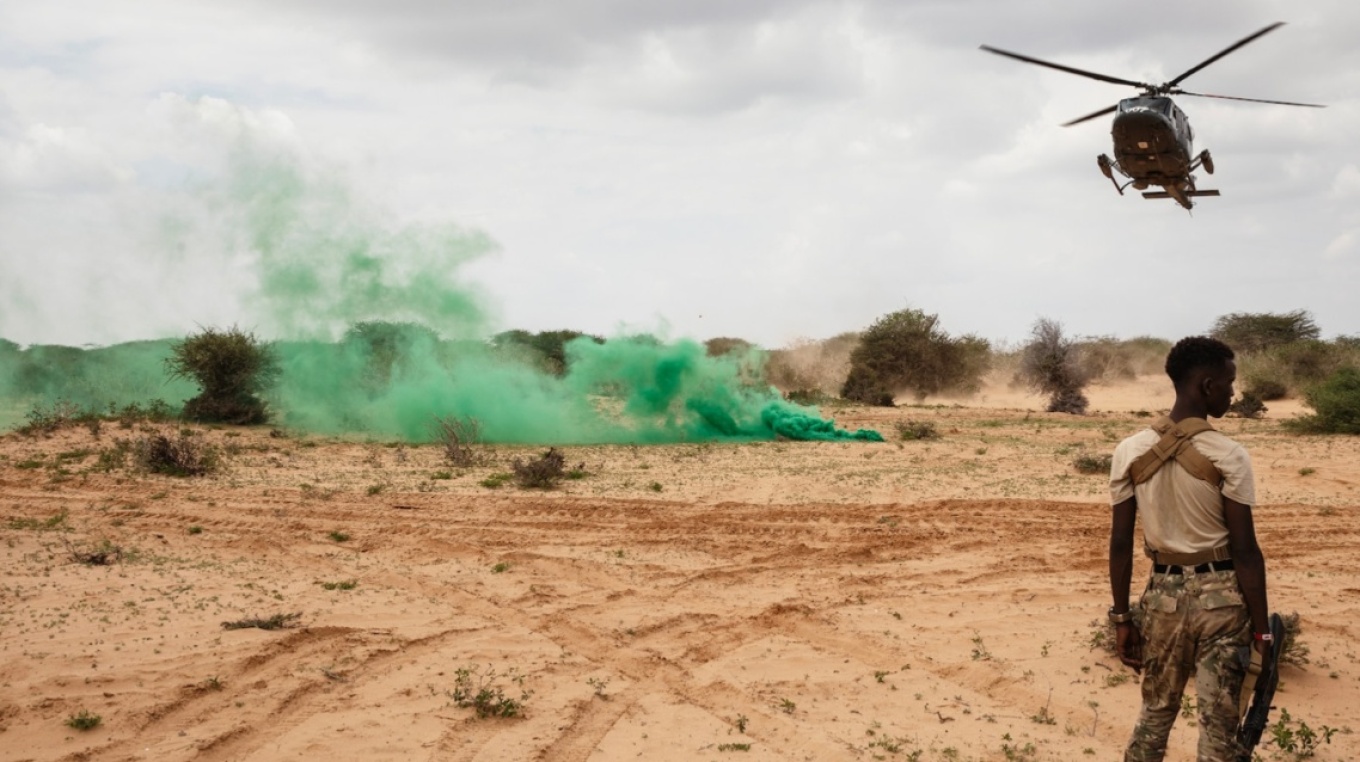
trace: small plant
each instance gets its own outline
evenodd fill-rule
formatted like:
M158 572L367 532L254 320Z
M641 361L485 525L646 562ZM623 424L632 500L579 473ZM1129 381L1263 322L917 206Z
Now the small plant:
M1272 742L1283 752L1292 755L1295 760L1310 758L1315 754L1321 744L1330 745L1332 737L1338 730L1325 725L1315 731L1303 720L1294 721L1287 709L1281 707L1279 720L1269 727Z
M369 496L374 496L380 494L385 491L387 485L380 483L369 485L366 489L366 494Z
M47 519L17 518L11 519L7 525L9 529L16 530L49 531L69 531L69 527L66 523L68 516L68 509L63 509Z
M511 564L508 562L498 562L491 567L491 572L494 574L500 574L506 572L511 568Z
M876 682L881 684L885 682L885 678L891 673L888 671L878 670L873 673Z
M1027 762L1036 759L1037 750L1033 743L1027 743L1021 746L1014 742L1009 733L1003 735L1003 742L1001 746L1002 752L1005 758L1009 762Z
M565 455L555 448L551 448L537 458L526 462L517 458L511 463L514 477L521 488L538 489L554 489L565 476Z
M1300 640L1302 631L1300 614L1296 611L1289 614L1282 615L1282 622L1284 626L1284 637L1280 646L1280 662L1298 667L1303 667L1309 663L1310 647Z
M346 591L355 589L358 584L356 580L341 580L343 581L325 582L320 583L323 589L330 591L333 590L339 590Z
M469 468L478 464L481 459L474 446L481 441L481 423L472 417L451 417L436 417L432 425L436 439L442 447L445 460L452 465L459 468Z
M743 714L739 714L735 720L735 724L739 732L744 735L749 722L749 718Z
M1034 715L1031 715L1030 719L1037 724L1052 725L1056 725L1056 720L1051 713L1050 709L1052 694L1052 690L1050 689L1048 700Z
M515 698L506 694L506 688L498 681L502 676L489 666L484 672L478 667L456 669L455 687L448 694L459 708L473 708L478 718L511 718L521 716L524 710L524 704L533 693L524 689L524 678L512 667L503 677L519 689L519 697Z
M122 561L124 557L124 549L105 538L101 543L90 548L81 549L75 548L69 548L71 556L77 563L89 566L108 566Z
M992 656L986 647L979 633L976 630L972 639L973 647L971 653L971 658L976 661L984 661L991 660Z
M192 535L196 535L201 534L204 530L203 526L197 525L192 525L187 528L188 534Z
M609 698L606 692L609 682L609 678L596 678L592 677L587 679L586 684L593 688L595 697L606 700Z
M225 621L221 623L222 629L232 630L254 628L265 630L275 630L296 627L300 622L301 612L285 614L276 614L266 618L248 618L232 621Z
M1108 454L1094 455L1087 453L1082 453L1073 460L1072 465L1079 473L1090 475L1109 474L1112 464L1112 456Z
M515 477L509 473L499 472L491 475L479 482L481 486L490 489L495 489L502 486Z
M433 480L451 480L453 477L452 471L443 470L437 471L431 474L430 479Z
M787 698L781 698L777 708L787 714L793 714L796 709L796 703Z
M199 435L188 429L181 429L176 437L159 432L146 435L132 443L131 450L138 465L149 472L178 477L199 477L218 471L221 466L221 459L217 448L204 442Z
M936 439L940 436L934 423L929 421L906 420L897 422L895 426L901 440L908 441Z
M751 743L719 743L716 749L721 752L730 751L749 751L751 747Z
M664 488L660 482L652 481L647 487L650 491L658 493L662 492Z
M102 717L83 709L79 712L71 715L65 720L65 724L70 728L81 731L89 731L100 725L102 721Z
M1316 473L1316 469L1311 467L1304 467L1300 468L1298 472L1300 476L1309 476Z
M202 681L195 686L199 692L215 691L219 691L223 690L225 686L218 676L212 676Z
M328 538L337 543L344 543L351 539L351 535L339 530L334 530L327 534Z

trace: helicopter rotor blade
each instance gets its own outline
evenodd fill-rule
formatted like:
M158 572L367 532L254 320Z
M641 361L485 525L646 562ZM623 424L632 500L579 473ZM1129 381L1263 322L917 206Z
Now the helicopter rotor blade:
M1152 87L1148 84L1109 76L1049 62L1023 55L994 48L983 44L980 49L989 52L1021 61L1105 82L1143 88Z
M1321 108L1326 108L1325 105L1262 99L1249 98L1182 91L1174 91L1174 95L1182 95L1220 99L1243 101L1258 103L1296 106L1300 107Z
M1185 79L1227 55L1266 34L1284 25L1284 22L1276 22L1242 39L1166 83L1163 87L1173 87Z
M1068 127L1114 112L1119 106L1116 104L1091 113L1065 123L1061 126Z

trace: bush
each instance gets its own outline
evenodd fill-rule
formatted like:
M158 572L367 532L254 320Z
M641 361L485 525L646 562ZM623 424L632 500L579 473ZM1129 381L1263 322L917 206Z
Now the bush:
M480 460L473 446L480 442L480 424L476 419L469 417L435 417L433 425L435 436L443 448L445 458L451 465L462 468L475 466Z
M934 422L924 421L906 420L897 422L896 429L901 439L905 441L935 439L939 438L939 434Z
M715 337L704 342L706 354L711 357L718 357L730 354L743 355L756 348L756 345L743 339L731 337Z
M1252 392L1248 391L1242 393L1238 400L1231 403L1228 412L1243 418L1258 419L1268 410L1261 399Z
M1297 342L1317 340L1321 331L1307 310L1296 310L1288 313L1233 313L1219 317L1210 331L1212 336L1228 344L1239 352L1250 353Z
M1076 341L1078 361L1089 382L1129 380L1141 375L1160 374L1163 370L1165 358L1171 347L1171 343L1163 339L1144 337L1122 340L1109 337L1094 337Z
M517 458L512 463L512 470L517 483L524 488L549 489L555 488L567 475L565 467L565 455L553 447L538 458L524 462Z
M257 396L277 379L279 368L271 348L249 333L234 327L223 332L209 328L174 345L165 363L172 377L192 379L200 385L202 393L186 402L183 413L185 419L246 425L265 423L268 419L265 403Z
M919 310L907 309L887 314L880 318L864 332L850 357L850 369L842 388L842 397L869 404L891 406L896 392L911 389L919 400L931 394L949 391L969 393L977 391L990 362L990 348L986 340L973 336L952 337L938 327L938 317Z
M131 447L135 460L139 466L150 472L180 477L202 476L217 471L221 464L218 449L202 441L199 436L186 429L173 438L164 433L153 433L136 440Z
M1103 474L1108 475L1112 467L1112 456L1108 454L1098 455L1083 453L1074 459L1072 465L1079 473L1090 475Z
M1255 378L1249 380L1246 389L1243 393L1243 397L1251 396L1262 401L1273 401L1285 398L1288 394L1288 387L1283 383L1275 379Z
M1022 350L1018 375L1025 384L1035 391L1049 395L1048 411L1076 414L1085 414L1088 402L1082 391L1090 378L1089 372L1083 366L1076 342L1064 336L1061 323L1045 318L1039 318L1033 326L1031 339Z
M1306 404L1315 411L1313 415L1295 419L1289 423L1296 429L1304 432L1327 433L1360 434L1360 370L1347 366L1337 371L1323 382L1309 389L1305 396Z

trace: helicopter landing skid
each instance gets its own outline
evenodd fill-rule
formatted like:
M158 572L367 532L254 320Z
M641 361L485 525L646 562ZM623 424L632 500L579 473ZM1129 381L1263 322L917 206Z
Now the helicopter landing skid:
M1206 190L1184 191L1185 197L1216 197L1221 195L1219 190L1214 189L1210 190ZM1146 199L1161 199L1176 198L1171 194L1164 191L1148 191L1141 194Z

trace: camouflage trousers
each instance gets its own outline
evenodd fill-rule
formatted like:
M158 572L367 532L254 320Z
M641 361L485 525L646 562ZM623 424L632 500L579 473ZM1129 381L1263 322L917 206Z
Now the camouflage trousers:
M1125 756L1126 762L1160 762L1165 756L1168 736L1180 710L1184 689L1192 673L1195 677L1199 730L1197 762L1236 762L1239 754L1236 732L1239 722L1239 698L1245 672L1241 654L1251 645L1249 619L1234 570L1201 574L1153 575L1140 603L1143 610L1143 657L1142 708Z

